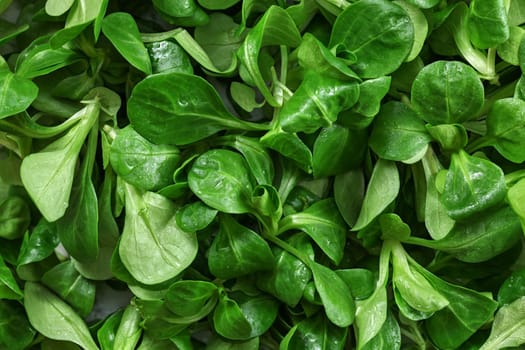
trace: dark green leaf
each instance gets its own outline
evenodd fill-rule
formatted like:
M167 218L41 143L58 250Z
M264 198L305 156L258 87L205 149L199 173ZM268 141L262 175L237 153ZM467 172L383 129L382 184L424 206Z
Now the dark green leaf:
M484 97L484 89L479 77L473 68L461 62L455 61L438 61L424 67L419 73L414 81L412 86L411 97L412 105L422 119L427 122L434 125L443 124L461 123L468 120L476 115L483 105Z
M472 156L461 150L457 153L454 153L451 157L451 164L446 175L445 186L441 195L440 199L446 209L449 216L454 219L464 219L488 209L500 203L504 199L506 191L503 171L495 164L491 161Z
M252 181L246 161L240 154L232 151L220 149L213 149L203 154L196 159L188 173L188 184L194 194L206 204L215 209L228 213L246 213L251 211L249 199L252 192Z
M225 129L266 129L263 125L253 126L234 117L227 111L214 88L205 80L197 76L174 72L170 73L149 76L134 87L128 102L128 116L135 130L152 142L159 144L183 145L203 139ZM160 92L158 86L164 86ZM193 127L198 124L198 128Z
M227 279L249 274L254 272L272 269L274 265L274 257L267 242L255 232L241 225L229 215L220 215L220 229L212 244L208 253L208 264L211 272L220 279Z
M350 67L363 78L376 78L392 73L405 61L412 48L414 40L414 28L409 16L400 6L385 0L367 0L354 3L347 7L337 18L332 29L329 47L339 46L340 50L351 53L357 60Z

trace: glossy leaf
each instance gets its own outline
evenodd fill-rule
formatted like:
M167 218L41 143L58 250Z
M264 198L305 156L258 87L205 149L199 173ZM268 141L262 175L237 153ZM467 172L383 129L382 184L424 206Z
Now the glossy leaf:
M244 315L238 304L233 300L225 296L221 297L213 315L213 322L216 332L227 339L238 340L245 340L251 338L252 327Z
M5 321L0 324L0 346L15 350L23 350L30 346L37 332L32 327L29 322L22 306L18 302L3 300L0 303L0 318Z
M451 164L446 175L445 185L440 199L446 209L449 216L454 219L464 219L488 209L498 204L504 199L506 190L504 181L503 172L497 165L488 160L472 156L461 150L451 156Z
M242 64L246 70L250 78L269 104L277 107L280 103L268 87L259 66L259 57L261 49L266 46L281 45L285 45L291 47L297 47L301 42L300 34L293 20L290 16L283 8L276 6L271 6L265 13L253 29L249 33L240 47L237 54Z
M222 13L214 13L210 15L209 21L206 25L196 27L194 35L196 40L207 53L214 65L220 70L229 71L237 67L237 60L236 51L243 42L244 36L238 32L239 25L234 22L232 18Z
M174 204L163 196L150 192L143 193L126 183L126 214L124 227L118 250L123 263L127 269L136 280L145 284L157 284L168 280L176 276L189 266L194 259L197 252L197 241L194 233L185 232L177 226L175 216L176 208ZM143 264L146 260L149 264Z
M354 226L359 214L359 211L362 205L365 193L365 181L363 173L360 169L355 169L343 174L336 175L334 181L334 199L341 215L349 226Z
M6 239L10 239L10 240L19 238L23 236L29 226L31 218L30 219L29 207L25 200L18 196L10 196L4 201L0 203L0 237Z
M260 289L271 294L288 305L293 307L298 304L302 297L307 284L311 280L312 275L310 270L301 260L284 250L279 249L274 251L275 261L274 267L271 271L258 273L257 285ZM303 235L295 235L290 238L289 243L294 247L306 254L313 259L313 251L310 241Z
M435 289L443 295L451 303L445 308L435 313L432 317L425 321L427 333L434 344L440 348L456 348L460 345L479 329L483 325L492 318L493 314L497 307L497 303L485 295L444 281L431 274L423 268L418 271L425 275ZM443 332L445 328L448 332Z
M263 185L272 184L275 173L274 166L268 150L255 139L240 135L230 136L226 136L221 139L221 143L229 146L235 149L243 155L250 169L258 184Z
M111 145L110 154L110 162L117 175L127 182L143 190L154 191L171 184L172 182L172 176L179 164L180 158L180 152L177 147L169 145L159 145L150 142L135 131L131 126L128 126L118 131L117 136Z
M333 271L326 267L316 263L309 264L310 265L316 290L319 294L327 317L331 322L340 327L346 327L353 323L356 311L356 307L351 293L345 282Z
M502 99L495 102L487 117L487 133L485 137L485 144L493 145L499 153L509 160L516 163L521 163L525 161L525 156L522 151L524 145L520 142L525 134L525 101L514 98Z
M207 152L198 157L193 164L188 174L188 183L190 188L196 196L209 206L215 209L228 213L245 213L250 212L249 198L252 192L252 181L247 164L243 157L238 153L232 151L220 149L215 149Z
M36 98L38 93L38 86L30 80L10 72L5 62L0 61L0 98L2 102L0 109L0 119L22 112L27 109Z
M305 76L301 84L290 99L284 103L279 115L279 122L283 130L287 132L301 132L310 133L314 132L321 127L329 127L336 121L339 113L353 106L357 101L359 94L359 85L354 82L350 82L326 77L317 73L309 72Z
M152 74L152 68L148 53L140 37L140 33L136 23L132 16L130 14L123 12L115 12L105 17L102 23L102 31L106 37L110 40L120 54L133 66L146 74Z
M214 305L217 300L218 290L216 286L212 283L204 281L197 281L183 280L174 283L169 288L166 294L166 305L168 309L180 316L192 316L200 312L203 308L208 308L204 305L209 304Z
M388 313L386 320L378 334L368 342L366 344L362 349L366 350L377 349L397 349L397 350L401 349L401 333L399 325L392 313Z
M94 305L96 288L92 282L82 277L76 270L73 263L69 261L57 265L45 273L42 278L42 283L53 291L76 310L78 311L79 315L86 317L92 310Z
M45 10L48 15L53 16L59 16L65 13L70 9L73 4L75 0L69 0L63 1L57 0L47 0L45 6Z
M521 297L525 297L525 269L520 269L513 272L502 284L499 289L497 297L498 301L501 305L510 304Z
M296 350L313 348L327 350L343 350L348 336L348 332L346 328L336 327L325 319L320 313L310 318L304 319L291 329L279 346L281 350Z
M74 179L71 193L71 197L74 199L62 218L57 221L57 229L61 242L70 255L79 261L87 262L96 260L99 252L98 245L99 232L98 231L98 202L94 186L91 179L96 154L97 136L97 130L92 130L88 138L88 146L85 158L82 162L78 176Z
M279 224L279 233L295 229L301 230L311 237L322 250L334 263L338 264L342 260L346 237L346 230L344 221L338 212L335 202L331 199L327 199L316 202L302 212L289 215L283 218Z
M483 86L479 77L472 67L457 61L438 61L424 67L419 73L413 83L411 93L411 97L412 105L422 119L427 122L433 125L459 123L466 121L473 117L481 109L484 99L484 91Z
M40 333L49 338L59 340L70 341L78 345L87 350L96 350L98 348L91 336L85 323L72 308L54 294L40 284L32 282L27 282L25 286L24 295L24 305L31 325Z
M173 72L159 75L153 75L141 81L133 90L128 102L128 116L135 130L150 141L159 144L185 145L205 138L225 129L254 129L252 125L241 121L233 116L227 111L214 88L202 78L196 76ZM162 91L157 90L158 85L164 86ZM197 123L199 124L199 128L192 127ZM265 129L258 125L255 129Z
M375 117L373 127L369 142L370 146L379 157L389 160L402 161L406 163L413 163L419 160L424 155L431 140L430 136L427 134L424 123L418 118L417 114L404 104L397 102L389 102L383 105L379 114Z
M211 272L217 277L223 279L228 279L260 271L271 269L274 265L274 257L267 242L255 232L241 225L229 215L220 215L220 229L212 244L208 253L208 264Z
M3 258L0 258L0 299L6 299L19 300L23 298L23 293L18 284L10 268L6 264Z
M411 51L414 40L414 28L409 16L402 8L395 4L384 0L367 0L351 4L338 16L332 30L329 47L331 48L339 45L341 49L350 53L356 58L356 62L349 66L362 78L376 78L392 73L403 63ZM384 52L388 52L388 60L384 59Z
M182 47L172 40L164 40L156 42L144 44L148 52L153 74L161 73L176 72L191 74L194 72L188 55L182 48Z
M201 201L189 204L177 210L176 217L177 223L179 227L185 231L192 232L201 230L205 228L214 220L217 215L218 211L209 207L203 203Z
M84 141L98 117L100 106L96 102L88 105L78 112L78 116L82 119L70 129L65 135L48 145L37 153L33 153L23 159L21 170L21 177L25 187L33 200L46 219L51 222L55 221L63 216L69 205L69 200L74 178L75 167L80 150Z
M400 245L396 245L392 252L392 258L393 274L392 279L394 287L406 303L412 308L420 312L431 314L444 308L449 305L449 301L438 291L434 289L430 282L419 272L411 266L410 262L406 258L404 249Z
M397 197L400 188L399 175L395 162L379 159L376 163L366 191L362 206L355 224L352 228L353 231L357 231L369 225L378 215L382 213L387 206Z
M507 40L509 36L509 30L507 12L505 1L501 0L488 0L483 1L477 0L473 0L470 4L469 8L468 27L470 38L475 46L482 49L486 49L497 46Z
M455 256L459 260L467 262L480 262L488 260L504 252L513 246L519 240L522 233L519 219L510 207L503 207L487 214L473 222L462 223L458 222L444 238L437 240L427 240L413 237L407 240L407 242L425 246L444 251Z
M504 306L496 313L490 336L479 350L497 349L515 347L517 347L525 343L525 297L521 297L510 304Z
M135 349L137 345L142 334L142 329L140 325L141 320L141 316L136 305L130 304L125 308L121 318L120 323L115 334L114 345L113 343L114 349L132 350Z

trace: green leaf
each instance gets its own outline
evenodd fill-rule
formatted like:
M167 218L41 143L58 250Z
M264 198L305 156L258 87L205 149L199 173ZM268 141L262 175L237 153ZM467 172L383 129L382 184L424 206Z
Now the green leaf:
M395 163L387 160L379 159L376 163L366 191L362 206L355 224L352 228L353 232L363 229L385 210L388 205L394 201L398 194L400 186L399 174Z
M246 213L251 211L249 199L252 192L252 181L247 164L243 157L238 153L232 151L221 149L213 149L199 156L194 162L188 174L188 184L194 194L206 204L215 209L228 213Z
M191 232L195 232L203 229L210 225L217 215L218 211L211 208L202 202L197 202L188 204L177 210L176 214L176 218L178 226L185 231Z
M449 301L437 290L430 283L417 269L412 266L406 256L406 253L400 244L396 244L392 251L392 258L393 272L392 281L394 287L406 303L412 308L422 313L431 314L444 308L449 305Z
M77 311L80 316L87 317L92 310L94 305L96 288L94 283L82 277L75 268L73 263L70 261L66 261L53 267L42 276L42 283L53 291Z
M69 199L73 183L76 163L83 143L98 117L100 108L99 103L93 103L86 106L75 115L70 118L81 118L65 135L51 143L38 152L29 155L23 159L20 171L22 181L26 189L46 220L52 222L62 217L65 213L69 205Z
M513 272L501 285L498 292L497 298L500 305L510 304L520 298L525 296L525 269L522 268Z
M26 282L24 293L24 305L31 325L39 332L50 339L69 341L78 345L87 350L97 350L98 348L90 334L88 329L85 323L75 311L68 305L54 294L40 284L32 282Z
M311 237L321 249L335 264L339 264L343 257L346 238L346 229L344 221L340 215L333 199L327 199L316 202L302 212L289 215L283 218L279 224L279 233L296 229L301 230Z
M115 336L119 325L122 318L123 310L120 310L113 313L106 319L104 321L100 328L97 331L97 339L100 346L102 350L113 350L114 346Z
M29 213L30 208L25 200L18 196L9 196L6 200L0 203L0 237L6 239L13 240L22 237L25 233L29 226L31 218Z
M226 296L222 296L219 300L219 302L213 314L213 324L216 332L220 335L228 339L237 340L246 340L251 338L252 328L251 324L247 320L237 302L231 299Z
M149 61L151 62L153 74L161 73L176 72L189 74L193 74L193 67L191 64L189 56L179 44L171 40L161 40L163 41L154 42L145 44L149 55Z
M522 150L525 145L522 141L525 135L525 101L515 98L498 99L493 105L487 116L486 125L487 123L487 131L484 144L493 145L499 153L509 160L516 163L521 163L525 161L525 156Z
M368 342L366 344L362 349L366 350L381 349L388 349L397 350L401 349L401 331L398 323L390 311L378 334Z
M113 343L114 349L130 350L134 350L136 347L142 334L142 329L140 323L142 318L136 305L130 304L124 309L120 323L115 334L114 345Z
M75 0L47 0L45 6L45 10L48 15L53 16L60 16L64 14L72 7Z
M334 198L339 211L346 223L350 226L354 226L359 214L359 211L362 205L365 193L365 181L363 173L360 169L355 169L343 174L336 175L334 181Z
M110 163L117 175L130 184L143 190L150 191L158 190L173 183L172 177L174 172L177 168L181 159L180 152L177 147L170 145L155 144L150 142L134 130L132 126L127 126L117 132L117 137L112 141L110 152Z
M506 251L515 245L520 239L522 232L519 219L510 207L505 206L477 218L473 221L463 223L457 222L452 229L444 238L437 240L427 240L415 237L408 238L406 242L424 246L434 249L444 251L452 255L462 261L474 263L486 261Z
M288 13L283 8L276 6L271 6L260 19L254 28L249 32L237 53L241 62L250 78L266 100L272 106L279 106L280 103L268 87L259 66L259 57L261 49L266 46L285 45L289 47L297 47L301 41L301 36L293 20Z
M115 12L103 18L102 25L102 31L115 47L120 54L133 66L146 74L152 74L152 67L148 52L141 39L139 30L134 19L129 13L121 12Z
M22 291L18 285L16 280L10 268L5 264L4 259L0 257L0 299L7 299L18 300L22 299L23 295Z
M240 224L229 215L220 215L220 229L212 244L208 253L208 263L210 271L217 277L223 279L228 279L249 274L254 272L272 269L274 265L274 257L267 242L255 232Z
M506 4L505 0L472 0L469 7L468 26L468 30L470 39L475 46L482 49L486 49L498 46L504 42L509 38L509 29Z
M484 96L484 88L478 75L473 68L459 61L437 61L426 66L420 71L413 83L411 93L411 98L412 106L423 120L433 125L444 124L462 123L475 116L483 106Z
M166 294L166 307L177 315L189 317L199 313L203 309L208 309L208 304L214 305L217 302L218 292L217 286L210 282L202 281L183 280L176 282L170 286Z
M143 193L126 183L126 214L124 227L118 250L123 263L132 276L139 282L150 285L166 281L178 275L192 263L196 255L198 247L196 237L194 233L185 232L176 225L176 208L174 204L163 196L150 192ZM149 261L145 265L144 261Z
M27 109L36 98L38 94L38 86L30 80L16 74L11 73L8 69L3 67L0 61L0 119L22 112Z
M240 120L231 115L226 109L222 101L215 90L207 81L197 76L174 72L149 76L136 85L128 101L128 116L134 129L140 134L152 142L159 144L184 145L203 139L225 129L232 129L251 130L266 129L263 125L254 125ZM164 86L160 92L158 86ZM197 123L200 128L194 128Z
M314 349L333 350L343 350L348 336L348 328L343 328L335 326L331 323L321 314L318 314L312 317L307 318L296 324L289 332L280 344L280 350L299 350L316 348Z
M429 143L431 142L431 138L426 131L424 123L418 118L417 114L403 103L391 101L382 106L381 110L374 120L372 132L370 136L369 144L372 149L379 157L389 160L401 161L410 164L419 161L425 154Z
M498 304L483 294L455 285L448 283L421 269L420 272L424 274L431 283L443 296L449 300L450 304L442 310L435 313L432 317L425 321L425 327L429 336L432 341L438 348L449 349L453 349L458 347L477 331L481 327L492 318Z
M72 200L63 217L57 220L57 229L61 242L70 255L79 261L88 262L95 261L99 253L98 240L99 235L98 228L98 222L99 218L97 197L91 177L95 160L97 143L98 130L92 129L91 133L88 137L88 146L85 158L82 162L78 176L73 181L71 196Z
M286 101L281 109L278 117L279 123L283 130L287 132L300 132L311 133L322 127L329 127L336 121L339 113L351 107L357 102L359 94L359 85L355 83L327 77L310 71L305 74L304 79L301 84L290 99Z
M321 299L327 317L331 322L340 327L347 327L353 323L356 311L356 307L350 290L344 281L333 271L323 265L314 262L309 265L312 272L315 287Z
M508 189L507 196L509 204L514 211L519 217L522 224L522 228L525 228L525 205L524 207L525 199L525 179L522 179Z
M406 11L399 6L386 0L365 0L350 4L342 13L338 15L332 29L329 46L331 48L337 47L341 50L355 56L356 61L349 66L363 78L376 78L392 73L405 61L413 47L414 37L414 27L410 18Z
M28 320L23 306L17 302L5 300L0 300L0 317L3 321L0 325L0 346L6 349L19 350L23 350L28 348L32 342L36 332L31 326Z
M266 272L262 272L257 275L257 284L258 288L271 294L288 305L292 307L296 306L303 296L307 283L311 280L312 276L310 269L299 259L286 251L276 248L274 250L275 261L274 268L270 271ZM302 234L298 234L291 237L288 243L313 259L313 250L309 240Z
M334 79L345 80L360 80L359 76L351 70L342 58L336 57L334 53L327 48L313 34L306 32L297 52L299 63L306 70L311 70L322 76Z
M267 185L272 184L273 178L274 180L275 171L272 159L267 149L256 139L240 135L228 135L220 139L220 142L235 149L243 155L254 177L259 185Z
M500 203L504 199L506 191L503 171L495 164L491 161L469 155L461 149L458 153L454 153L451 157L451 163L448 171L446 175L445 186L440 198L450 217L457 220L465 219L475 214L486 210Z
M525 297L521 297L510 304L506 305L499 309L495 316L489 338L487 340L480 349L481 350L498 349L516 347L525 343Z
M242 43L244 38L238 31L239 25L233 21L233 19L223 13L211 13L209 21L206 25L196 27L194 33L195 41L199 43L202 48L209 56L215 67L223 71L230 71L237 67L238 62L236 52Z

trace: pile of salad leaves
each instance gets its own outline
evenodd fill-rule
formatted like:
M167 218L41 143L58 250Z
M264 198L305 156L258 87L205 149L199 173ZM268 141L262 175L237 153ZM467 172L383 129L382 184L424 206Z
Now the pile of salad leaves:
M517 349L525 343L525 78L525 1L519 0L137 0L0 0L0 349L140 349L239 349L358 349Z

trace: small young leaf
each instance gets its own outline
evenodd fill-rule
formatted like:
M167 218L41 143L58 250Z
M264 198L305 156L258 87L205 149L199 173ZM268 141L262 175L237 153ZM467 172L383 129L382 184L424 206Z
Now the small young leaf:
M391 203L392 203L397 196L400 188L399 174L395 163L387 160L379 159L375 165L367 189L359 215L355 224L352 228L353 231L357 231L363 229L369 224Z

